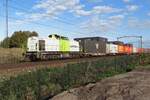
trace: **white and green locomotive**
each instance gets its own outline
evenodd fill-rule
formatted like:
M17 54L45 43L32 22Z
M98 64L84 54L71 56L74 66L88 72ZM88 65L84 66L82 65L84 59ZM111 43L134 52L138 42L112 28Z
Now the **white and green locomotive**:
M41 60L57 59L60 58L68 58L78 56L80 55L78 55L80 51L79 47L79 43L78 42L74 40L70 40L66 37L61 36L56 34L51 34L53 35L48 35L50 36L46 38L32 37L28 38L27 47L26 58L27 58L32 61Z

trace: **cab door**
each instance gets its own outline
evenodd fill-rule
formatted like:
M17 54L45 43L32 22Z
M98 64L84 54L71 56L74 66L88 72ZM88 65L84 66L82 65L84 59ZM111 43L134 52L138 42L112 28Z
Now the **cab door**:
M45 40L39 40L39 51L45 51Z

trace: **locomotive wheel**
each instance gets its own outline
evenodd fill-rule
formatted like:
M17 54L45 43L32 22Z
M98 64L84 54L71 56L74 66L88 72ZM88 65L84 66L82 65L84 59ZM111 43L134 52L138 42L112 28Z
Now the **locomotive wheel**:
M37 60L36 55L31 55L30 58L31 61L36 61Z

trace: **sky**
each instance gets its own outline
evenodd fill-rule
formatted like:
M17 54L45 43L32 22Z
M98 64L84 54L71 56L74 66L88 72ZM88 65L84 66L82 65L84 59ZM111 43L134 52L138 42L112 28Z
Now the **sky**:
M150 47L150 32L149 34L150 28L150 0L8 0L9 18L9 36L11 36L13 32L21 30L26 31L35 31L39 33L40 37L46 37L50 34L54 34L54 33L65 36L70 38L85 37L90 37L94 36L105 37L110 41L114 40L118 37L125 36L143 36L144 44L145 47ZM5 18L5 0L0 0L0 40L6 37ZM140 40L133 38L127 38L122 40L128 42L136 42Z

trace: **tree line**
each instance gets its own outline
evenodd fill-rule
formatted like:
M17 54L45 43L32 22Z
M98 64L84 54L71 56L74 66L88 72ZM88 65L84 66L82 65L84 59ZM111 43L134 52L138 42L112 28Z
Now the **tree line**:
M31 31L17 31L13 33L11 37L6 38L2 41L0 43L0 47L7 48L21 48L26 49L27 47L27 39L32 36L38 36L38 33L34 31L30 32Z

